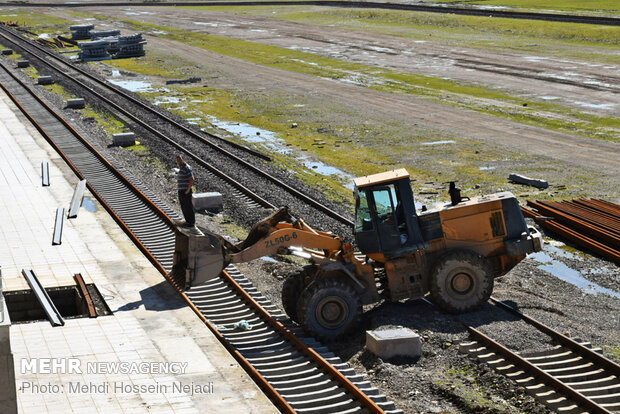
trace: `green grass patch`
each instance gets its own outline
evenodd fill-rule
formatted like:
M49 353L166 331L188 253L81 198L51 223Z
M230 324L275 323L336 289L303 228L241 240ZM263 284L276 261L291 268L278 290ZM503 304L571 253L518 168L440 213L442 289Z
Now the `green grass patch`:
M80 110L84 118L93 118L99 127L105 131L111 136L112 134L126 132L127 129L124 123L118 119L112 114L106 111L101 109L95 110L88 104L85 109Z
M495 36L507 36L514 41L519 36L541 40L558 40L593 46L616 46L620 40L620 28L613 26L531 20L458 15L438 13L371 9L350 9L326 8L309 10L298 6L266 6L254 8L240 7L207 7L191 6L190 8L212 10L249 15L261 15L269 18L341 27L353 27L357 30L365 30L382 25L385 29L398 27L405 36L408 30L411 35L427 40L429 35L437 34L443 37L446 32L458 35L484 35L488 40L493 40Z
M222 7L209 9L244 15L254 15L272 19L277 19L381 34L451 46L530 53L542 56L556 56L564 58L581 58L588 61L609 64L620 64L620 58L610 46L617 44L620 36L618 27L532 21L519 19L512 19L386 10L319 8L310 9L293 6L265 6L252 8L234 7Z
M275 68L307 74L313 76L349 81L371 88L392 93L402 93L429 97L443 103L507 118L514 121L561 131L583 135L587 137L615 141L620 141L616 130L620 124L620 119L613 117L600 117L579 112L560 105L543 102L530 102L527 107L522 106L523 100L502 92L479 86L467 85L454 81L429 76L397 72L386 69L341 60L249 41L213 35L189 32L184 30L132 21L126 21L137 30L148 31L157 35L205 49L220 54ZM155 67L152 71L159 72Z
M620 7L618 1L614 0L435 0L435 2L444 4L451 3L456 6L463 5L473 5L496 6L524 9L538 9L569 12L608 12L614 14L620 13Z

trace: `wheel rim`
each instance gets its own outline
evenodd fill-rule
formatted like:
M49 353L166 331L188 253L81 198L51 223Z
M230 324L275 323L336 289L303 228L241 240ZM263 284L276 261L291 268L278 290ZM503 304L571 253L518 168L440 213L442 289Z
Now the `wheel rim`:
M473 289L474 285L474 281L471 275L463 272L459 272L452 277L451 282L451 288L455 293L460 295L464 295L468 293Z
M348 317L349 312L347 304L345 300L338 296L329 296L320 301L317 307L316 316L320 324L328 328L336 328L342 325Z

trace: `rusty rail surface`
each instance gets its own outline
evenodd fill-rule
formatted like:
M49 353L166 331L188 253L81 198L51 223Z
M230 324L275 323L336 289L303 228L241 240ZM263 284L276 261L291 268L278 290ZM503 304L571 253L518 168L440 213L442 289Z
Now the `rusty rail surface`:
M531 209L522 207L522 211L525 216L536 220L539 225L575 243L580 246L614 262L620 265L620 205L602 199L577 199L579 200L556 202L527 200L527 204Z
M87 305L89 316L91 318L97 317L97 313L91 296L89 292L82 276L80 273L76 273L74 276L78 289L79 290Z

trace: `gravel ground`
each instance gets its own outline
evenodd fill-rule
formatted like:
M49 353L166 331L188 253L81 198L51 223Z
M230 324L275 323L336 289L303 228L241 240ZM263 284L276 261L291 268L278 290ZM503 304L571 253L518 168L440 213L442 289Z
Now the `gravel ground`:
M468 323L517 351L528 352L546 349L551 346L549 338L489 304L478 311L458 317L442 313L420 299L393 303L387 302L367 307L363 324L358 334L345 341L328 344L333 351L353 366L407 413L432 412L544 413L548 411L512 382L458 351L458 344L470 339L461 321ZM617 345L620 341L619 323L616 315L620 315L620 299L607 294L594 294L563 281L541 268L542 264L529 257L508 274L496 280L494 295L499 299L504 300L560 331L616 351L608 357L617 359ZM365 350L365 330L390 328L396 326L408 327L420 334L423 340L423 356L418 360L383 361ZM620 291L617 266L602 259L565 248L546 234L547 246L545 251L553 260L579 272L591 281L616 292ZM110 147L103 150L119 161L173 208L180 212L173 181L159 169L131 151ZM281 307L280 291L283 279L298 266L282 258L279 262L260 260L238 265L239 269L276 305ZM216 216L198 215L198 223L220 234L230 233L229 223L233 221L227 212ZM75 112L65 111L68 118L73 119L99 146L107 146L108 138L104 132L93 126L91 121L80 119ZM199 191L213 190L208 184L198 179ZM161 161L172 167L169 156ZM58 105L63 103L56 97L50 96ZM601 312L610 316L601 319Z
M359 371L366 374L370 381L406 412L490 412L525 412L542 413L547 411L513 383L496 374L486 366L458 352L458 343L470 339L460 320L467 322L517 351L529 352L547 348L551 345L548 338L490 305L485 305L479 311L457 317L439 312L420 299L394 303L384 302L366 309L363 328L357 334L342 342L330 344L330 348ZM508 274L496 280L495 295L558 330L589 341L609 352L608 357L619 361L620 325L620 298L611 294L597 294L590 288L581 289L554 276L569 268L591 281L614 292L620 292L619 267L607 261L573 250L554 240L552 235L545 235L547 243L545 252L549 257L529 257ZM109 141L107 134L95 126L92 120L81 119L76 111L64 110L65 116L71 119L110 155L120 162L174 209L180 212L174 184L163 170L132 152L117 148L107 148ZM383 361L364 350L364 329L406 326L418 332L423 340L423 356L418 360ZM258 288L277 305L281 305L280 290L283 278L296 267L290 263L259 260L238 266ZM231 209L217 216L198 215L198 223L218 233L230 232L229 223L233 218L245 228L258 213L240 212ZM167 168L171 168L174 152L159 146L148 146ZM217 190L199 172L198 177L198 191ZM58 107L64 106L61 98L48 94L48 99Z

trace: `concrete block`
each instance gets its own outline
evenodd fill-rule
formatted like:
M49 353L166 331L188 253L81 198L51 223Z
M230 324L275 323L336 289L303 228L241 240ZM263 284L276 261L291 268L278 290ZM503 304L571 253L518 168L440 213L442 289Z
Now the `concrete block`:
M397 356L402 356L414 358L420 357L422 353L422 348L420 336L410 329L406 328L397 328L395 329L366 331L366 348L371 352L383 359L388 359Z
M70 99L66 101L66 107L68 108L79 109L83 109L85 106L85 102L84 98L77 98L73 99Z
M29 66L29 61L27 60L21 60L17 61L17 67L20 68L25 68Z
M39 76L37 80L37 83L40 85L48 85L53 84L53 78L50 76Z
M3 49L2 51L2 55L9 55L13 54L13 50L11 49Z
M135 134L132 132L127 132L125 133L119 133L113 134L113 145L118 146L126 147L135 145Z
M193 204L194 210L219 210L223 208L223 203L221 194L217 192L207 192L205 193L199 193L193 194L192 200Z
M536 179L513 173L514 174L509 174L509 180L515 183L527 185L542 189L545 189L549 187L549 185L547 181L539 179Z

